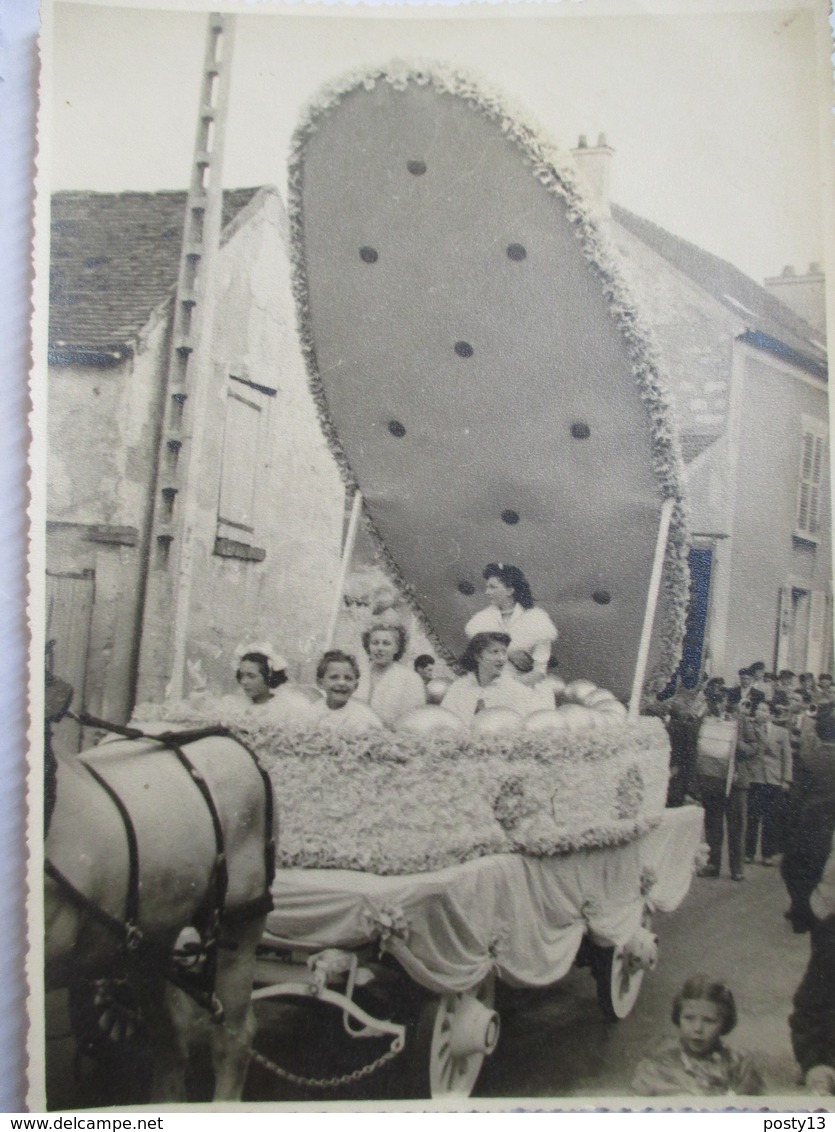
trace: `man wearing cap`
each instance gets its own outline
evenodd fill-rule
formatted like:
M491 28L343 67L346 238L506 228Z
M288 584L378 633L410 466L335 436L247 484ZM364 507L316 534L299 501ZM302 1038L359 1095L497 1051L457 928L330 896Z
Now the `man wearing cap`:
M753 679L753 686L762 691L764 690L763 685L764 676L766 671L766 666L764 662L760 661L756 661L748 667Z
M731 712L738 712L744 699L747 703L748 694L753 686L754 678L750 668L741 668L738 672L739 684L727 690L726 707Z
M833 694L833 676L827 673L823 673L818 676L817 683L818 688L816 700L819 705L823 703L832 702L835 697Z
M781 704L788 707L790 702L790 697L795 685L795 675L793 671L785 668L780 670L777 676L777 684L772 697L772 703Z
M815 702L817 695L817 687L814 674L810 672L804 672L799 677L800 689L810 697L811 702Z
M762 865L773 866L775 856L780 852L784 797L788 793L793 777L792 756L788 727L788 711L781 705L768 705L764 700L757 710L763 727L755 754L748 769L749 785L745 846L746 863L753 863L761 830L762 835L761 854Z

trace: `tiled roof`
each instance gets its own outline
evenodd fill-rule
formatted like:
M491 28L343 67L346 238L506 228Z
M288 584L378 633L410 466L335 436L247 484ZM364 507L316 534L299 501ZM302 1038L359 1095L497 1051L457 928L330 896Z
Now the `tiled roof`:
M740 340L773 354L806 371L826 380L826 354L817 341L818 332L768 291L728 263L616 205L612 206L613 236L641 312L651 326L669 379L671 399L678 422L683 456L688 464L723 433L726 427L735 343Z
M118 350L133 342L155 308L171 293L177 278L186 202L185 191L164 191L151 193L133 192L116 193L60 192L52 196L49 341L51 354L87 352L91 355ZM225 228L257 194L257 187L224 191L222 224Z
M803 319L767 290L729 263L617 205L612 205L612 219L635 236L733 312L748 331L761 333L766 339L781 343L790 351L796 361L805 360L814 369L826 367L826 352L818 344L821 335Z

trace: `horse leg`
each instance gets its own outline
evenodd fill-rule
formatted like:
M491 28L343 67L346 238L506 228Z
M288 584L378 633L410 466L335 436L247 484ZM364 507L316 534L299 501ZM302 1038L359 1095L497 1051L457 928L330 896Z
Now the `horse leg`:
M187 1100L185 1082L185 1076L190 1044L189 1037L193 1027L193 1004L183 993L170 986L161 976L143 983L143 1008L147 1017L153 1069L150 1103L173 1103Z
M217 995L224 1007L225 1019L224 1024L211 1026L210 1042L215 1081L214 1100L240 1100L243 1091L250 1056L249 1049L256 1033L256 1021L252 1001L252 991L255 973L255 953L263 934L265 918L260 917L240 925L224 929L219 953L216 986Z

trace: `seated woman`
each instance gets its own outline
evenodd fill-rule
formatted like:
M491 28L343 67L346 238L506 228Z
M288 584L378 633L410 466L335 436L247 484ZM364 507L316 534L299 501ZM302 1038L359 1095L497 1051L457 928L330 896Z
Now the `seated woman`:
M407 632L401 625L379 622L372 625L362 636L362 641L370 662L369 673L361 677L356 693L356 700L367 703L386 726L394 727L400 717L413 708L424 705L426 701L424 682L414 669L400 662L407 644Z
M274 723L279 726L300 727L310 724L314 717L314 706L305 694L289 685L286 670L287 662L268 645L255 644L243 646L237 651L236 679L249 703L242 703L239 697L227 697L229 706L243 706L248 717L260 723Z
M330 650L324 653L317 667L317 684L324 694L324 699L314 707L316 726L323 726L348 733L358 733L382 727L381 720L367 704L352 698L358 684L360 674L358 665L353 655L337 650Z
M465 723L470 724L478 711L496 707L510 708L524 717L542 708L543 704L533 690L523 685L506 671L510 638L508 634L500 632L483 632L473 635L461 660L461 664L467 674L454 681L443 699L443 707L459 716Z
M558 632L549 615L541 608L536 606L526 576L517 567L500 563L491 563L484 570L485 592L490 604L470 618L464 630L469 639L482 632L501 632L510 636L510 647L508 658L521 675L528 675L530 661L522 654L528 654L533 662L530 682L545 675L551 654L552 644L557 640Z

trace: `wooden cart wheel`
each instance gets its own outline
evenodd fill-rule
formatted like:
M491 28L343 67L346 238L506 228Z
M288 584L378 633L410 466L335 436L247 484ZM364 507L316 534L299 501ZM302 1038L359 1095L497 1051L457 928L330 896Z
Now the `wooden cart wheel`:
M447 994L432 998L423 1004L406 1056L410 1059L412 1081L418 1095L434 1098L468 1097L475 1085L485 1057L495 1050L499 1034L499 1017L493 1008L495 996L495 980L491 975L473 992Z
M596 981L598 1002L605 1017L611 1021L620 1021L630 1014L637 1001L645 972L641 969L635 970L630 963L623 947L612 947L604 948L592 945L594 950L592 969Z

